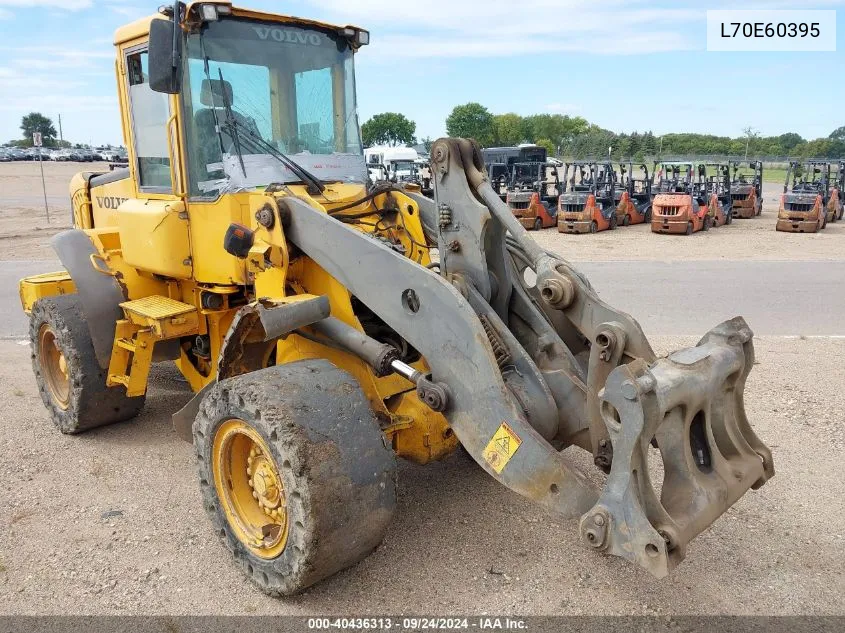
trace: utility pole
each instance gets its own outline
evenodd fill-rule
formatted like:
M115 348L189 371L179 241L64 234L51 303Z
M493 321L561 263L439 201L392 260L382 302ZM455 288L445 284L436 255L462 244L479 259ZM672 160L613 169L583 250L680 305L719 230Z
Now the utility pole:
M62 123L61 118L61 114L59 114L58 117L59 132L60 138L60 146L61 146L63 142Z
M33 140L33 146L38 149L40 170L41 174L42 186L44 196L45 210L47 222L50 223L49 209L47 200L46 187L43 168L43 156L42 152L43 140L42 134L38 132L34 132L32 136Z

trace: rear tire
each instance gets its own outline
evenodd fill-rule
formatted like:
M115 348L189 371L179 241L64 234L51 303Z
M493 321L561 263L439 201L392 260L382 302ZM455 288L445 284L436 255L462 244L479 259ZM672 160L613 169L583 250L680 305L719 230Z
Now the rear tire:
M728 212L726 216L726 220L725 224L727 225L729 225L731 224L733 219L732 212Z
M622 225L624 227L629 227L631 223L631 219L630 215L626 214L623 218Z
M609 230L613 230L617 228L618 222L617 216L615 214L610 217L609 222Z
M32 308L30 319L30 339L32 364L40 394L54 424L63 434L77 434L97 427L124 421L136 416L144 406L145 396L127 397L123 386L106 387L107 372L98 363L78 295L60 295L38 300Z
M541 218L536 218L535 222L533 227L535 231L538 231L543 229L543 225L542 220Z
M702 231L708 231L711 227L712 226L711 219L709 216L705 216L705 217L702 224Z
M396 506L396 459L357 381L325 360L306 360L268 368L221 381L204 397L192 430L205 509L224 544L247 577L265 593L275 596L289 596L363 559L381 543Z
M646 210L644 216L644 223L651 223L652 215L652 208L650 205Z
M685 234L686 236L692 235L694 229L693 224L692 222L688 222Z
M597 233L598 231L598 226L596 221L592 221L590 227L590 233Z

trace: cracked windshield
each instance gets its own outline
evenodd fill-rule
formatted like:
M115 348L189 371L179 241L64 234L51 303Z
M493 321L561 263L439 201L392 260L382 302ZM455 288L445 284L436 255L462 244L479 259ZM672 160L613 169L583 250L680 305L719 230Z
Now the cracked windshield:
M322 181L365 182L366 170L358 130L352 52L345 39L330 32L248 20L228 20L209 24L188 38L185 101L191 195L205 197L215 197L226 191L265 186L271 183L297 183L303 180L281 160L280 154L286 156Z

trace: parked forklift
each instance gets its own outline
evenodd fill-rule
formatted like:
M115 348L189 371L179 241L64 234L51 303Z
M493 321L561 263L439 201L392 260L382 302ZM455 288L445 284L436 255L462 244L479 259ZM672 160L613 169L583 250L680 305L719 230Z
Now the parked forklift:
M616 229L617 224L615 197L615 175L611 162L587 161L569 161L565 166L561 193L559 200L557 218L558 231L568 233L595 233L600 231Z
M71 182L74 227L52 239L61 269L21 280L19 297L29 318L32 364L41 397L53 423L63 433L76 434L132 419L143 409L152 363L173 362L195 395L172 419L177 435L191 443L203 502L184 499L192 524L203 511L227 552L251 582L272 596L289 596L362 560L382 542L397 506L397 457L425 464L448 456L460 445L492 478L562 518L577 519L582 542L593 551L620 556L663 578L685 558L690 542L749 491L775 475L771 452L755 435L744 410L743 390L754 363L752 331L740 316L717 325L693 347L658 357L634 318L605 304L574 265L536 244L490 185L478 145L466 139L440 138L431 148L434 201L397 182L369 186L357 119L353 55L371 39L366 30L240 8L221 1L177 3L119 29L115 35L118 94L130 167L101 175L79 174ZM591 167L593 182L576 194L613 202L612 176ZM570 445L582 448L606 478L587 477L571 459ZM649 463L662 458L662 486L653 485ZM413 540L424 527L411 525L393 537Z
M829 202L826 207L827 211L827 222L835 222L843 219L843 213L845 213L845 160L840 160L835 162L831 161L830 166Z
M504 163L488 163L486 167L488 179L501 200L505 201L510 183L511 179L511 170L510 166Z
M734 218L750 218L758 216L762 213L763 203L762 185L763 181L763 163L759 161L750 161L746 162L731 161L731 188L732 214Z
M657 182L655 195L652 205L652 214L651 231L657 233L690 235L699 231L707 231L712 226L715 207L716 201L708 198L705 191L706 178L702 178L702 171L691 162L665 162L655 165Z
M717 227L731 224L733 219L732 212L732 206L730 164L726 162L709 162L698 165L699 180L698 185L701 190L700 198L707 202L712 220L712 226Z
M803 162L791 161L787 173L783 192L781 196L776 231L811 233L817 232L826 227L828 221L841 217L842 205L839 182L833 177L830 161L820 160L808 160ZM840 179L843 172L840 167Z
M638 165L643 177L634 179L634 163L631 161L619 164L619 173L618 184L614 192L614 199L616 203L616 211L617 223L626 226L633 224L650 223L652 210L652 179L649 174L648 167L645 163Z
M560 183L557 167L545 162L532 162L530 163L516 163L511 166L511 179L506 191L505 202L523 227L529 230L539 230L557 225L557 210L560 193Z

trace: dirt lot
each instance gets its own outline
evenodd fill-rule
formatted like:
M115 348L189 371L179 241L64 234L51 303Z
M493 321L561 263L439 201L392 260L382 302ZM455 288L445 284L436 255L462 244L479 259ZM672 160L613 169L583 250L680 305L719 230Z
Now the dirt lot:
M189 398L188 390L171 368L157 368L146 409L139 419L79 437L62 436L51 427L29 372L29 348L9 341L0 341L0 398L8 404L0 413L0 477L5 484L0 488L0 588L4 613L322 613L416 613L621 614L844 614L845 528L841 465L845 442L844 341L762 339L757 342L758 362L746 389L746 407L758 433L773 449L778 475L758 491L749 493L690 547L687 559L671 578L658 581L619 559L598 556L577 541L577 521L561 521L500 486L461 453L429 467L400 466L400 506L384 544L367 560L291 600L270 600L245 581L218 540L202 510L191 446L175 438L167 414ZM662 338L655 342L664 350L695 343L690 339Z
M384 544L368 559L291 600L270 600L245 581L214 533L202 510L192 448L175 437L168 417L191 396L172 366L155 366L146 408L136 421L68 438L54 430L38 395L30 369L28 344L0 339L0 452L0 581L1 613L85 613L365 614L384 613L648 614L845 614L845 498L842 494L842 462L845 451L845 340L764 337L756 339L758 362L746 388L746 408L758 434L773 449L777 476L760 490L749 493L690 546L686 562L669 578L658 581L619 559L597 556L579 543L576 521L562 521L500 486L461 453L431 466L400 465L400 506ZM537 240L574 260L686 259L845 260L845 222L812 236L775 233L773 206L778 187L768 187L764 216L687 238L651 235L645 227L630 227L598 235L568 236L545 230ZM43 259L51 257L45 238L60 225L44 223L37 163L0 163L0 259ZM68 218L67 179L83 165L45 163L57 218ZM662 352L696 342L691 338L651 337ZM31 236L22 228L36 218L41 231Z
M845 222L831 224L823 231L814 235L779 233L774 230L781 185L764 183L764 211L760 217L747 220L736 220L732 225L688 237L653 234L645 224L589 235L568 235L549 229L536 233L535 237L544 247L559 252L572 261L677 260L707 260L730 259L757 260L828 260L844 258L842 243L845 233ZM0 259L18 259L41 260L55 257L48 245L49 237L70 225L70 201L68 185L71 176L80 171L108 171L108 165L103 163L44 163L51 223L46 222L39 167L35 162L0 163Z
M71 211L69 185L72 176L81 171L104 172L110 170L107 163L48 162L43 163L50 222L47 221L39 162L0 162L0 260L19 259L41 260L53 258L54 254L49 247L49 239L55 232L71 227Z

